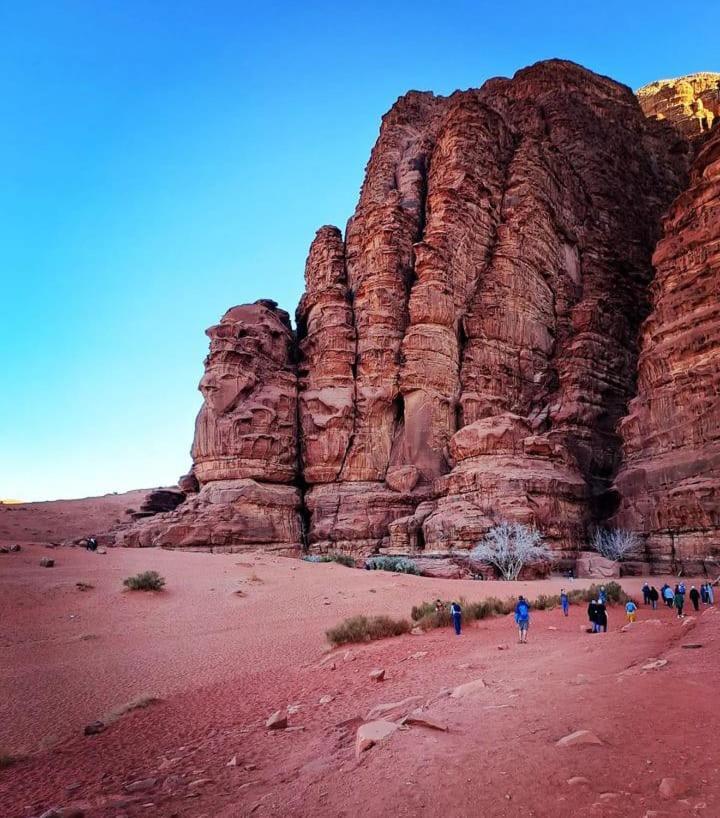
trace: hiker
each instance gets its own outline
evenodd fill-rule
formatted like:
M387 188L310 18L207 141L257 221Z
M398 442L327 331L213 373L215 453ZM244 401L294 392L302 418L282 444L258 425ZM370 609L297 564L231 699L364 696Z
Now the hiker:
M649 596L653 611L657 609L657 605L659 598L659 594L655 586L651 586Z
M521 594L515 608L515 620L518 627L519 635L519 643L523 644L527 642L527 635L530 622L530 608L529 604Z
M662 589L662 595L665 602L668 607L671 608L673 607L674 599L674 594L672 590L669 585L665 584Z
M93 536L91 536L86 539L86 550L93 551L93 552L97 550L97 539Z
M689 597L692 603L694 610L697 611L699 610L700 595L694 585L690 588Z
M679 585L675 586L674 600L674 604L677 610L677 614L678 618L683 618L684 596L681 592Z
M598 601L596 609L596 616L598 627L598 632L607 632L608 626L607 610L604 602Z
M701 585L700 592L701 600L703 604L708 604L708 600L706 583L704 581Z
M587 614L588 612L588 618L592 629L591 633L597 633L599 629L597 621L597 600L593 598L588 605Z
M628 623L634 623L636 620L637 610L638 610L637 606L631 598L626 604L626 615Z
M560 600L563 613L566 618L569 614L569 599L568 595L564 589L561 589L560 596Z
M439 599L436 599L434 607L435 607L435 611L438 616L440 616L444 613L445 609L445 605L443 601Z
M684 598L686 593L686 589L685 584L681 581L676 587L676 592L680 591L679 592L683 597Z
M461 635L461 629L462 611L460 605L456 602L453 601L450 608L450 613L452 617L454 627L456 635Z
M650 604L650 587L647 581L643 584L642 589L644 604L646 605Z
M708 604L713 605L714 605L714 594L711 582L707 582L707 586Z
M600 591L598 597L598 604L606 604L607 600L607 595L606 591L605 586L601 586Z

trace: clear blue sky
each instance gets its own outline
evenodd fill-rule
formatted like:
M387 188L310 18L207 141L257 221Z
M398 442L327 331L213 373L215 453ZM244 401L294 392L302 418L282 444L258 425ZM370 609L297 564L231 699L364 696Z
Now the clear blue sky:
M0 393L0 498L41 499L81 496L171 483L190 466L189 448L200 397L197 388L208 343L203 330L234 304L271 296L293 314L302 287L305 256L316 228L325 223L344 225L354 206L381 115L409 88L449 93L548 57L566 57L635 87L657 78L718 68L718 7L709 0L685 4L657 2L391 2L281 3L203 0L5 0L0 9L0 272L0 346L3 366Z

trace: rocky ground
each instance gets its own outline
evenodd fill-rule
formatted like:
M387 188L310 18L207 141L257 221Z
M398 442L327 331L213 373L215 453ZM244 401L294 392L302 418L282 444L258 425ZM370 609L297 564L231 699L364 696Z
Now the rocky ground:
M112 548L106 555L23 544L22 552L0 555L0 750L28 757L0 771L0 816L38 816L51 807L76 808L91 816L239 816L468 815L509 816L609 815L630 816L716 815L720 813L714 710L720 619L713 608L681 623L666 610L641 611L638 623L623 631L623 611L612 608L608 635L585 634L585 611L574 607L566 620L558 611L535 613L528 646L518 646L511 618L487 620L467 628L459 639L446 629L329 651L324 639L325 628L355 613L407 615L412 605L435 596L478 598L526 591L529 596L557 592L562 581L511 584L428 579L304 563L271 555L215 555ZM122 593L122 577L152 567L167 577L167 590L158 594ZM383 715L393 735L357 756L357 729ZM563 747L556 742L580 730L590 731L597 743ZM267 730L266 719L278 709L288 718L288 729ZM417 716L444 730L412 723L395 730L395 723L418 708ZM113 722L99 735L83 736L83 727L98 718ZM130 702L150 697L161 700L123 714ZM50 554L56 567L40 568L39 559ZM381 704L398 703L383 714L370 712ZM369 678L374 669L386 670L383 682ZM622 580L634 594L641 580ZM79 580L95 587L77 590Z

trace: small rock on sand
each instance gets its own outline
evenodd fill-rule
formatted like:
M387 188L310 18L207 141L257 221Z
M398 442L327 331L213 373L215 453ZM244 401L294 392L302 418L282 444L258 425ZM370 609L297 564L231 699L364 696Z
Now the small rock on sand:
M487 688L487 686L483 679L477 679L461 685L455 688L450 695L451 698L458 699L464 698L475 695Z
M47 568L54 567L55 563L54 559L45 557L41 558L39 563L41 567L45 567Z
M650 659L646 664L642 666L642 669L647 671L660 669L668 664L668 660L664 659Z
M698 649L703 647L704 646L700 643L686 643L681 645L682 648L687 649Z
M399 726L393 722L382 720L377 720L362 725L357 729L355 749L357 759L366 751L379 742L385 740L397 730Z
M423 635L425 632L422 628L418 627L414 627L410 630L411 635L417 635L415 636Z
M229 767L233 767L237 766L238 762L237 759L237 755L234 755L226 764L225 766Z
M659 794L666 799L676 799L686 794L688 790L688 786L685 782L679 779L671 777L667 777L662 779L658 789Z
M375 669L370 672L369 677L372 680L379 682L383 681L385 678L385 669Z
M432 716L423 714L422 711L415 711L401 720L401 724L405 725L421 727L446 732L448 730L447 725L433 718Z
M266 727L271 730L276 730L285 729L288 723L287 716L283 711L278 710L269 717L266 722Z
M319 703L319 704L324 705L331 703L334 699L334 697L330 695L325 695L320 698Z
M365 721L369 722L377 720L382 718L387 719L401 717L406 715L422 701L422 697L418 696L413 696L399 701L379 704L372 708L365 717Z
M131 782L123 787L126 793L134 793L147 791L155 787L157 780L156 778L148 778L144 779L141 779Z
M410 656L411 659L418 660L423 658L427 655L427 651L418 651Z
M84 727L84 735L88 736L98 734L102 732L106 729L106 725L101 721L96 721Z
M590 783L588 779L582 776L575 776L567 780L567 784L570 786L580 786L589 785Z
M570 747L590 745L602 745L603 743L598 737L588 730L579 730L565 736L556 742L556 746L561 747Z

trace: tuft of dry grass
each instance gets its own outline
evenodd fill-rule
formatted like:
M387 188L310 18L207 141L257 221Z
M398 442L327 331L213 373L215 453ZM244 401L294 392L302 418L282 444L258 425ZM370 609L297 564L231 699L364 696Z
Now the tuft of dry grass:
M325 632L329 642L335 646L350 643L371 641L383 638L399 635L410 632L412 625L408 620L396 620L386 616L367 617L360 615L348 619Z
M4 769L11 766L16 763L22 760L22 756L16 755L11 754L4 751L0 750L0 769Z
M95 586L93 584L82 581L76 582L76 587L78 591L85 591L94 589Z
M106 725L113 723L128 713L138 709L143 709L155 704L162 702L162 698L149 694L144 694L126 703L116 707L109 711L101 720Z

